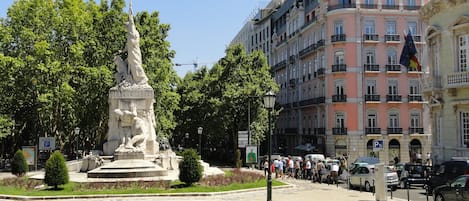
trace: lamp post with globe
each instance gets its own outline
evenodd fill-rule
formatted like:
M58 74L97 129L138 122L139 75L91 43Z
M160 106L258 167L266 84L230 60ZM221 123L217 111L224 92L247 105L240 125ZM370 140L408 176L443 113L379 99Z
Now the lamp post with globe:
M268 111L268 133L267 137L268 143L268 163L269 167L268 169L267 188L267 201L271 201L272 199L272 178L271 165L272 145L272 140L271 117L271 113L274 107L276 96L272 91L270 91L265 94L263 98L264 102L264 106Z

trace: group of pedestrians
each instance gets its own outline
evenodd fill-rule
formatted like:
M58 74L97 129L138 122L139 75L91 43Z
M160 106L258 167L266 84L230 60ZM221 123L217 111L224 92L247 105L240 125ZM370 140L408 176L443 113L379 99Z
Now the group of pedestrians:
M293 158L289 155L288 157L280 159L277 158L272 161L270 169L274 175L275 173L275 178L290 178L311 180L313 182L317 182L321 183L325 182L330 183L337 183L340 170L340 164L334 163L330 164L326 166L325 161L321 160L316 161L308 159L304 161L297 158ZM266 159L263 164L264 170L264 174L268 175L269 165Z

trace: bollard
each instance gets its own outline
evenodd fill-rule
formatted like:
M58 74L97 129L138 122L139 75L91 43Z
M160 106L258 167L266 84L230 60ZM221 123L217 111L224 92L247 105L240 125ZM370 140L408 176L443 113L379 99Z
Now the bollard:
M372 184L373 187L372 190L373 188L372 193L373 197L375 194L375 189L376 191L375 185L375 181L374 178L372 182L373 186Z
M362 179L361 177L359 181L360 183L359 188L359 192L362 192Z
M410 190L410 185L408 181L406 181L407 185L406 184L407 190L407 201L410 201L410 195L409 188Z
M391 194L390 192L391 195L390 196L392 201L393 197L393 188L391 186L390 190ZM389 187L388 186L388 188L389 188Z

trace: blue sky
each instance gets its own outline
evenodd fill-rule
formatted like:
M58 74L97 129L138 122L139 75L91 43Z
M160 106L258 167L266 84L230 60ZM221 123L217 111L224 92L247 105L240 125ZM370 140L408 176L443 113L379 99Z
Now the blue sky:
M145 10L149 12L158 11L160 14L160 22L171 25L168 39L171 45L171 49L176 51L176 55L172 63L192 64L174 67L180 77L184 76L186 72L195 70L192 63L197 62L199 66L204 65L210 66L225 55L225 50L227 46L242 27L249 16L253 14L256 9L264 7L271 0L165 0L133 0L134 13ZM0 0L0 17L5 18L8 8L13 4L14 0Z

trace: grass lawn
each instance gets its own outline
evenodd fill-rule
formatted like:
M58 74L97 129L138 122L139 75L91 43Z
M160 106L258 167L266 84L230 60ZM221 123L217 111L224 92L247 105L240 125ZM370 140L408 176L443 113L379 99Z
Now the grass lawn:
M54 190L52 188L34 189L34 187L42 184L42 181L33 180L26 178L16 178L17 181L9 181L11 182L0 181L1 194L11 195L34 196L86 195L107 194L145 194L190 193L219 192L255 188L266 187L266 180L261 174L260 177L252 178L252 174L246 175L242 172L231 171L225 176L211 177L205 178L200 183L194 184L191 186L185 186L184 183L177 181L171 182L170 187L166 189L158 187L152 187L151 184L141 184L137 182L128 183L125 185L121 185L115 184L110 186L106 185L100 186L83 184L72 182L69 183L60 187L60 189ZM272 186L281 186L287 184L273 179ZM250 178L253 181L246 180L246 178Z

